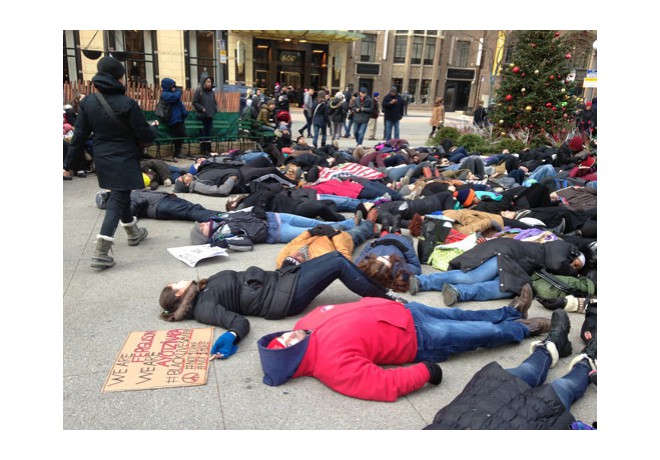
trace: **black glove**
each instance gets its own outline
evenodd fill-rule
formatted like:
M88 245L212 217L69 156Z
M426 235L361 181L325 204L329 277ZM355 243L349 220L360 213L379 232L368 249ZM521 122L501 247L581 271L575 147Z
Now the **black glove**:
M430 375L429 383L436 385L440 384L442 380L443 374L441 367L436 363L429 362L424 360L423 365L424 363L429 371Z
M311 236L326 236L332 238L342 232L334 228L327 224L320 224L309 230L308 230Z

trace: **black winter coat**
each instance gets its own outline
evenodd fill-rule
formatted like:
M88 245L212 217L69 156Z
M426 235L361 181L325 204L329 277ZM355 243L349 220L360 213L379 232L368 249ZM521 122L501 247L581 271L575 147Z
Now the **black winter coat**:
M495 362L491 362L475 374L460 394L450 403L439 411L434 418L433 423L424 428L438 430L442 429L503 430L546 430L569 429L575 418L567 411L551 385L547 384L532 388L521 379L508 372Z
M336 123L342 123L345 121L348 110L348 106L342 99L334 98L331 102L329 108L329 117L331 122Z
M84 154L86 142L93 132L93 158L99 187L104 189L125 191L144 188L140 160L141 151L136 140L148 143L154 141L154 134L137 102L125 95L125 87L116 79L105 73L97 73L91 81L103 95L112 109L116 112L119 117L125 119L130 127L112 120L101 105L94 93L86 97L80 103L75 129L65 165L80 164Z
M217 104L215 98L215 94L212 89L208 90L204 89L204 81L202 81L200 86L196 90L193 97L192 104L196 111L198 119L212 119L217 111ZM207 77L213 83L213 79L211 77Z
M500 292L511 292L519 294L523 285L531 282L531 275L536 271L544 268L550 272L558 275L577 276L577 272L570 264L580 252L576 245L559 240L545 243L528 242L506 238L496 238L477 245L453 259L449 263L449 269L459 269L466 272L478 267L492 257L497 257L500 282Z
M319 102L315 101L312 111L312 124L315 126L319 126L321 127L329 125L329 107L326 101Z
M206 287L197 295L191 317L202 323L216 326L236 332L240 340L249 334L250 325L248 320L243 316L254 316L269 319L280 319L287 316L296 287L298 278L298 266L289 267L274 271L265 271L258 267L253 266L242 272L226 270L217 273L208 278Z

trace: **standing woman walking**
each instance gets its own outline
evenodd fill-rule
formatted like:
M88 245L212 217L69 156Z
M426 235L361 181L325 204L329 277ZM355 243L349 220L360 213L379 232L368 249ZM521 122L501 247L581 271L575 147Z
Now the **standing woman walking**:
M90 95L81 101L74 134L67 157L66 168L79 163L84 151L85 144L92 133L95 168L100 188L109 190L106 211L90 267L104 269L114 266L114 261L109 252L114 242L114 234L120 221L128 236L128 246L137 246L147 235L147 229L137 227L137 217L133 216L130 209L130 191L136 189L141 189L145 187L140 166L140 154L143 146L152 142L154 135L142 111L136 101L126 96L124 83L125 69L120 61L110 56L106 56L97 63L97 73L91 80L98 92Z
M431 138L434 136L437 129L444 126L445 112L443 101L443 98L439 97L435 99L435 100L431 118L430 123L432 127L432 130L428 137Z

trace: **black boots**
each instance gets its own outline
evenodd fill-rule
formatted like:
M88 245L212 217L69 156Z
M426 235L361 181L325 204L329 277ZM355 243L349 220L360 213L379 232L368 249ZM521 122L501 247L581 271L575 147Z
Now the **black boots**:
M534 351L537 347L545 345L552 358L551 368L555 366L560 357L568 357L572 352L572 344L568 338L568 334L570 330L570 320L565 310L554 310L552 314L549 332L545 340L533 342L531 346L531 351Z
M590 368L591 366L592 371L597 369L596 365L597 357L597 340L595 336L588 343L586 347L582 350L580 354L575 357L570 364L570 368L572 369L574 365L584 359L588 361Z

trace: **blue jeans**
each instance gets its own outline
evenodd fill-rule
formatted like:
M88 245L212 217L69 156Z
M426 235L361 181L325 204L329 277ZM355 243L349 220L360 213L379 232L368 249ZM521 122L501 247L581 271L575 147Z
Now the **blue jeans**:
M452 355L481 348L493 348L506 344L522 342L529 334L529 329L524 324L514 321L521 318L521 313L513 307L507 306L492 310L464 310L457 308L436 308L415 302L410 302L406 306L412 314L417 334L418 350L415 361L424 361L439 362L444 361Z
M366 201L361 199L347 197L329 194L318 194L317 197L320 200L330 200L335 203L337 212L355 212L358 205Z
M263 158L269 159L268 153L259 151L254 151L256 152L251 152L243 154L238 157L239 160L242 161L247 164L248 163L258 158L264 157Z
M458 292L458 300L463 301L473 300L474 301L481 301L514 297L514 293L499 290L499 281L497 255L489 259L476 268L466 272L459 270L453 270L422 275L416 275L420 283L420 290L425 291L431 290L440 291L445 283L452 285Z
M351 129L353 125L353 118L351 117L349 118L347 118L347 120L345 124L345 132L344 137L349 137L350 135Z
M377 284L367 276L352 262L347 259L336 250L318 257L308 260L301 264L298 270L298 278L292 302L288 314L295 315L301 312L323 291L331 284L338 279L352 292L363 297L372 297L387 298L385 289Z
M335 222L329 222L286 213L280 213L266 212L268 225L268 234L266 244L284 243L288 243L303 232L321 224L326 224L340 230L350 230L355 227L355 223L353 219L347 219L343 221Z
M185 171L182 172L182 169L178 167L171 165L167 165L170 173L172 183L173 181L173 184L175 180L183 174L185 174Z
M393 181L397 181L404 177L409 170L414 170L419 165L415 164L410 164L406 165L400 165L389 168L387 172L387 176Z
M314 147L318 147L318 139L319 131L320 131L322 135L321 144L322 146L326 145L327 135L326 125L322 125L322 126L314 124L313 127L314 128L313 143Z
M496 154L491 156L487 158L485 162L485 166L497 165L498 164L506 159L506 154L502 153L503 154Z
M564 376L551 382L550 384L567 410L571 407L572 403L581 398L586 390L590 382L588 373L592 370L586 360L582 360L576 364L570 372ZM521 379L533 388L539 386L545 382L552 359L545 346L539 346L534 351L522 364L515 368L507 369L508 372Z
M403 200L403 196L398 192L388 187L383 183L378 181L364 180L359 182L363 187L358 196L359 199L372 200L382 197L385 193L389 194L392 200L396 201Z
M364 122L366 123L354 123L354 137L355 135L357 145L362 145L367 128L368 124L368 122Z
M374 237L373 227L373 222L367 220L363 220L358 226L355 226L346 233L351 235L354 247L357 247L369 239ZM346 219L351 221L353 219Z
M536 168L530 175L530 176L521 184L525 186L529 186L533 184L532 180L539 182L545 178L550 177L556 177L556 171L552 165L546 164L547 165L542 165Z
M385 119L385 140L392 140L392 132L394 129L394 139L400 139L400 133L399 128L400 120L393 121Z
M156 214L155 218L161 220L183 220L203 222L214 216L222 212L207 209L199 204L194 204L186 200L173 196L165 196L157 205L155 210Z

